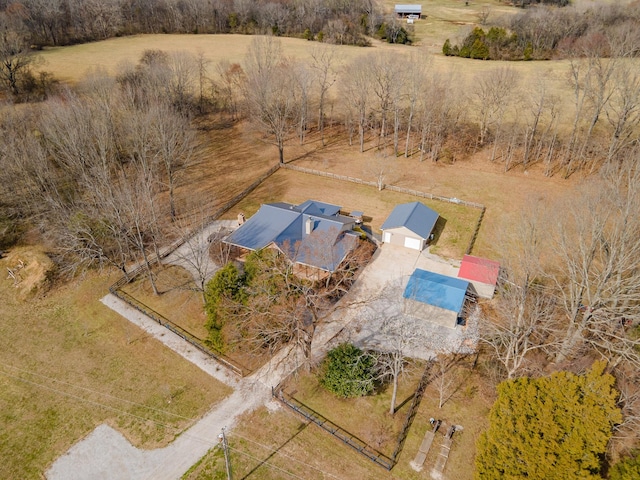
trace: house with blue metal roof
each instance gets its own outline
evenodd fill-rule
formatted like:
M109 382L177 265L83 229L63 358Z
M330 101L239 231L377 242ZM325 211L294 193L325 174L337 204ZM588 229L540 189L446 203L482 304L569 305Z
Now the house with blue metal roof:
M357 246L358 234L352 231L356 219L340 214L340 206L309 200L299 205L280 202L262 205L256 213L225 239L225 243L243 249L253 251L269 247L276 248L297 265L309 267L331 273L336 271L349 252Z
M413 202L404 204L397 205L381 226L383 243L388 243L398 245L417 250L422 251L425 247L427 243L439 217L438 213L428 207L420 202Z
M466 302L474 297L474 290L468 281L423 270L417 268L410 277L403 294L405 301L405 313L454 329L464 319Z

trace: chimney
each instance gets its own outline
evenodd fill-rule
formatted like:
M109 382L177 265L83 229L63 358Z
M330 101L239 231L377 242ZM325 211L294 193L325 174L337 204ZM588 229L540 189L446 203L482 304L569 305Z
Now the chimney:
M306 235L309 235L313 231L314 223L313 219L310 217L308 217L305 222L305 231Z

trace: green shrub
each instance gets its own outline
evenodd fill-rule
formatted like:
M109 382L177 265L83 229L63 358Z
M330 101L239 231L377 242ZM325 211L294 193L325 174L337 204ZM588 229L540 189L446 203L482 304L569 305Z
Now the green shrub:
M209 338L206 343L219 352L224 352L225 346L222 330L224 326L224 321L226 309L238 302L242 301L244 293L243 288L244 278L238 271L233 263L229 263L224 267L217 271L213 278L208 282L205 288L205 311L207 315L207 323L205 325L209 332Z
M374 391L374 370L375 362L374 358L353 345L345 343L329 351L322 367L320 382L322 386L340 398L350 398L368 395Z

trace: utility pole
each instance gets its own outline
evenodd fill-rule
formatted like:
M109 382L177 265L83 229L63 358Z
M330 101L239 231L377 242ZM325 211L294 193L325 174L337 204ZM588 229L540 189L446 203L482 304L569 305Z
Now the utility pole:
M231 471L231 466L227 440L226 438L225 431L226 427L223 427L221 433L218 437L222 444L226 466L227 480L232 480Z

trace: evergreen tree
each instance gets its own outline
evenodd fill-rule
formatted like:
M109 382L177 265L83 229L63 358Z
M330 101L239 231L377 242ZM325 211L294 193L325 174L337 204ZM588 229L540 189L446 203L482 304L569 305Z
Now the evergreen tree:
M609 480L636 480L640 478L640 452L635 452L635 455L629 458L623 460L613 466L609 472Z
M224 320L229 301L236 302L241 301L244 294L243 290L244 278L238 271L233 263L229 263L224 267L217 271L213 278L207 283L204 294L205 296L205 311L208 319L206 325L210 335L207 343L217 351L222 352L225 350L225 346L222 334L222 330L224 326Z
M363 352L352 344L345 343L329 351L323 365L320 382L325 388L340 398L350 398L367 395L373 392L374 386L374 367L375 361L373 357Z
M600 479L601 457L604 453L614 425L622 420L621 412L616 405L617 393L613 387L614 377L604 373L605 362L596 362L585 375L578 376L568 372L558 372L549 377L535 379L527 378L505 381L498 386L498 397L490 412L490 428L478 439L475 477L483 480L498 479Z
M478 38L474 43L471 48L470 54L470 58L477 59L481 59L485 60L489 58L489 50L487 46L482 39Z
M451 44L449 39L447 39L444 44L442 50L444 55L447 56L451 56L452 54L452 49Z

